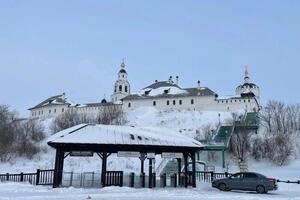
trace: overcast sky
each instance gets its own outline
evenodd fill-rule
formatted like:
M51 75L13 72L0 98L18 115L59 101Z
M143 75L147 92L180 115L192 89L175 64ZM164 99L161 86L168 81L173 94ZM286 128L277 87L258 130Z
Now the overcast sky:
M28 116L27 109L35 105L49 96L66 92L68 97L77 103L99 102L105 95L109 99L123 56L125 61L130 83L133 91L137 90L157 80L166 80L171 75L180 77L180 84L184 87L192 87L197 85L197 80L201 80L201 84L210 88L221 95L234 94L236 86L243 81L244 65L248 65L251 80L260 86L263 105L270 99L280 100L290 103L298 103L300 96L299 80L300 68L300 1L224 1L184 1L102 1L98 0L66 1L27 1L0 0L0 104L7 104L19 111L22 116Z

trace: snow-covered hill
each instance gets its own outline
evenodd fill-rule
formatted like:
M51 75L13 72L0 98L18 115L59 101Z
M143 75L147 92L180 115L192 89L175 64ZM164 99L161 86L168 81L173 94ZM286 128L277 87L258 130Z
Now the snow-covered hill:
M128 113L127 116L128 125L162 127L181 132L181 133L195 138L196 133L204 126L211 123L214 126L220 122L225 122L231 118L232 114L228 112L221 112L223 113L215 112L181 111L176 111L162 112L150 107L142 107ZM14 160L9 163L0 163L0 173L13 172L31 172L37 169L49 169L54 167L55 150L47 146L46 140L41 144L45 150L31 160L20 158ZM100 171L101 167L101 159L96 156L89 158L81 158L67 157L65 161L64 169L68 171ZM108 160L108 169L113 170L122 170L130 172L132 171L136 172L140 171L139 160L134 158L122 158L114 159L115 155L111 155ZM48 119L42 122L46 129L47 136L51 136L50 127L52 119ZM160 160L158 157L157 162L158 164Z

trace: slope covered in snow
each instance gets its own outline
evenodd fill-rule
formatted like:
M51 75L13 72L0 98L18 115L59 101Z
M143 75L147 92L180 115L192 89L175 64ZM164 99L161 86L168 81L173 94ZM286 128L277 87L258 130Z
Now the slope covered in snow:
M195 137L196 133L200 130L202 126L209 124L217 125L219 121L219 112L180 111L176 111L162 112L150 107L144 107L132 111L127 114L127 125L133 126L154 127L159 130L161 126L162 133L165 133L165 129L170 129L184 135L191 137ZM37 155L31 160L23 158L19 158L8 163L0 163L0 173L13 172L31 172L37 169L48 169L54 167L55 150L48 146L45 139L42 143L44 151ZM87 157L82 158L68 157L65 160L65 164L64 169L67 171L77 171L81 172L86 171L100 171L101 167L101 159L96 156L91 158ZM108 159L108 168L111 170L123 170L127 172L139 172L140 168L139 163L141 162L136 158L121 158L115 159L115 155L111 155ZM48 119L42 122L46 129L47 137L51 136L50 126L53 120L54 119ZM220 112L220 121L225 122L231 118L231 113L227 112ZM162 158L157 155L157 166Z

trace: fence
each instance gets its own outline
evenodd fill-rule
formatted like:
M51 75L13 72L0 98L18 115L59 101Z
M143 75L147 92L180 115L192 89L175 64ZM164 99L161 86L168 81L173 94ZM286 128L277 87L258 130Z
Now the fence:
M37 169L36 173L30 173L10 174L8 173L4 174L0 174L0 181L2 182L6 181L19 182L28 182L34 185L53 185L53 180L54 170L41 170ZM101 173L89 172L76 173L72 172L63 172L62 186L67 187L71 186L76 187L101 187ZM122 171L108 171L105 178L106 186L112 186L110 185L121 186L131 186L130 177L128 174L124 175ZM204 171L197 171L196 174L196 180L203 182L211 182L216 179L219 179L227 177L232 174L226 172L224 173L219 173ZM133 176L134 182L134 187L148 187L148 181L149 177L144 175L142 180L139 176ZM179 183L183 184L185 180L183 177L187 176L186 181L188 181L188 185L191 185L192 181L192 173L185 174L182 172L178 178L178 186ZM154 176L153 184L158 186L159 185L167 185L171 186L170 177L166 177L164 181L167 184L160 184L161 180L161 176ZM300 181L282 181L278 180L278 182L295 183L300 184ZM141 180L143 183L141 185Z
M17 182L29 182L30 184L37 185L52 185L53 183L53 174L54 170L40 170L38 169L36 173L27 173L13 174L5 173L7 174L0 174L0 181L2 182L6 181Z
M212 172L204 171L198 171L200 172L196 172L196 180L198 181L207 182L211 182L216 179L220 179L225 178L231 175L231 173L226 172L222 173L218 173L211 171Z

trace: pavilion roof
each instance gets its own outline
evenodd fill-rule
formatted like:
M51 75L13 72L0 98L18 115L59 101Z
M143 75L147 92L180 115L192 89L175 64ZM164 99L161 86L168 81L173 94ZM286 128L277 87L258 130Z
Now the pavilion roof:
M192 138L185 136L178 132L163 128L126 126L108 125L82 124L75 126L59 132L51 136L48 140L48 144L54 143L59 144L98 144L121 145L134 145L157 146L187 147L200 148L204 147L200 142Z

